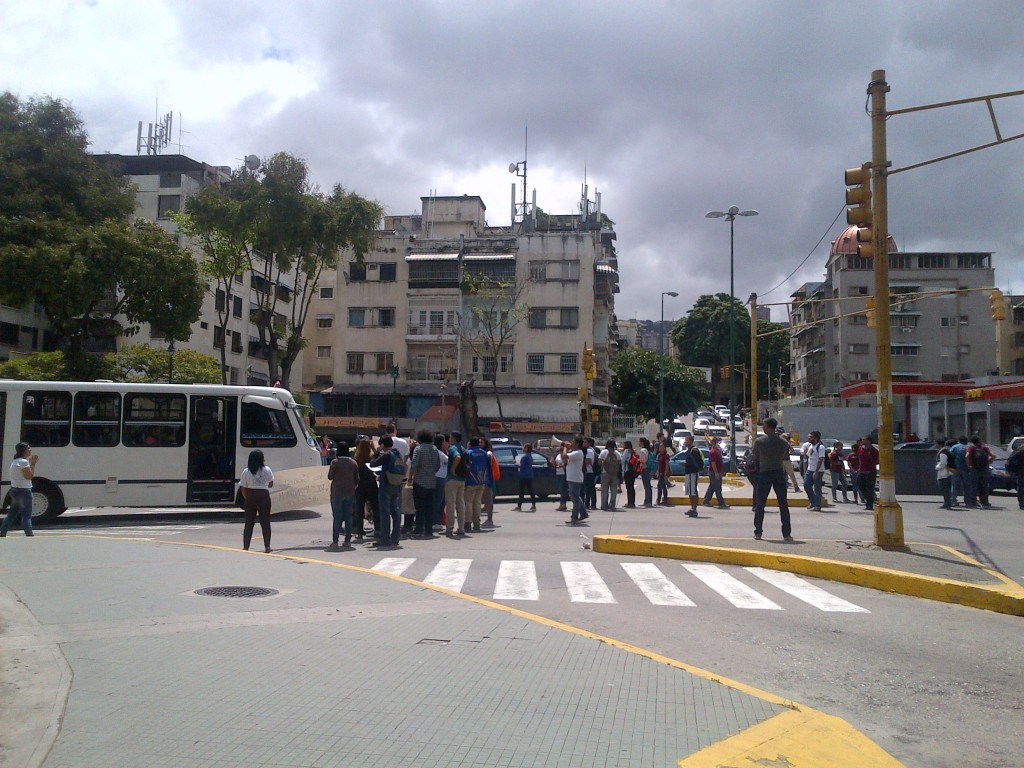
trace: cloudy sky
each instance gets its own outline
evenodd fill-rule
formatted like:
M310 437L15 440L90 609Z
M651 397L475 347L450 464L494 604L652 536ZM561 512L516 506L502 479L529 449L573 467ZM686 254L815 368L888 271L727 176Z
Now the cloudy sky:
M621 289L618 317L657 319L660 291L676 290L681 297L666 300L666 318L684 313L699 295L729 290L729 225L703 214L735 204L761 213L736 222L736 295L763 294L762 301L782 302L802 282L821 279L829 243L845 226L843 170L870 159L870 122L865 113L866 88L874 69L886 70L890 109L1024 89L1024 4L1018 1L726 2L428 1L95 0L87 2L4 0L0 4L0 88L27 97L43 93L69 101L84 118L96 152L135 153L137 123L174 111L174 150L210 164L238 166L245 155L287 151L305 158L324 189L337 183L381 202L389 213L417 213L424 194L479 194L494 226L510 222L510 163L523 160L528 126L529 187L549 213L576 211L585 179L617 226ZM1024 140L893 177L890 182L890 230L902 250L993 250L999 287L1024 291ZM984 104L889 119L889 154L895 168L994 139ZM1003 137L1024 133L1024 96L994 103Z

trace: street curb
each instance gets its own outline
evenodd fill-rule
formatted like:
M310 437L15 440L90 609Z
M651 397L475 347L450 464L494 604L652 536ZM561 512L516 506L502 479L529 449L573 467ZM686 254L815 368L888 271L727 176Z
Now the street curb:
M646 539L614 535L595 535L593 539L593 550L601 553L665 558L745 566L756 566L799 574L883 591L1024 617L1024 588L949 547L941 548L980 568L1000 582L1002 586L987 586L900 571L874 566L807 556Z
M510 614L558 630L595 640L624 651L644 657L785 708L781 713L677 761L682 768L723 768L725 761L741 758L753 765L787 765L791 768L905 768L902 764L846 721L771 693L629 643L488 599L466 594L406 577L351 564L298 555L276 552L267 554L218 545L160 540L157 545L182 546L321 565L380 577L447 595ZM143 539L124 538L115 541L147 541Z

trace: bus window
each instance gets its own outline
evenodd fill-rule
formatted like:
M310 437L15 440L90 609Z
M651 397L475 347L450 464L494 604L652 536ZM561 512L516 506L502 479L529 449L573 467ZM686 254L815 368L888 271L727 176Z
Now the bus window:
M76 446L87 447L103 446L108 447L117 445L120 438L120 424L121 396L117 393L95 392L79 392L74 399L74 416L73 441Z
M71 409L72 397L70 392L52 391L30 391L24 393L21 439L34 447L53 447L66 446L70 442L71 424Z
M179 447L185 444L185 427L186 399L185 395L159 394L130 394L125 394L123 441L125 445L144 447Z
M298 442L289 420L287 411L267 408L257 403L243 402L242 407L241 442L243 446L252 448L273 447L294 447Z

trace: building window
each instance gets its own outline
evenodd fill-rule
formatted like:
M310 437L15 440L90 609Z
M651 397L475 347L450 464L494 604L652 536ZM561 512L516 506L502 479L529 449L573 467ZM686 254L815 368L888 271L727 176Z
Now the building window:
M543 373L545 369L545 356L542 354L528 354L527 359L527 373Z
M536 281L578 281L580 273L580 260L545 261L537 260L529 262L529 271L530 279Z
M224 312L226 305L226 297L225 293L222 289L218 288L215 294L215 310L218 312Z
M158 219L169 219L171 213L178 212L180 209L181 195L158 195L158 208L157 215Z
M564 328L571 328L573 329L578 327L579 313L578 308L570 307L568 308L561 308L560 313L560 323L559 327Z
M366 310L362 308L349 308L348 325L351 327L365 327L366 323Z
M379 276L380 281L385 282L397 281L397 266L395 262L387 262L385 263L380 263Z
M848 344L848 354L867 354L869 351L869 345L865 343L858 343L854 344Z
M864 371L855 371L850 373L851 380L856 381L865 381L869 380L869 373Z
M956 356L956 348L952 346L940 346L940 357L947 358L952 358Z
M956 323L956 317L951 317L945 316L940 318L940 326L945 328L946 327L955 327Z
M334 299L334 290L333 286L323 286L319 288L319 299Z
M910 269L910 258L908 254L890 254L889 259L889 263L890 269Z
M357 308L349 308L348 321L349 327L393 327L395 319L395 312L394 308Z
M578 355L574 353L570 354L564 354L560 355L559 364L559 372L565 374L572 374L578 372Z
M958 350L960 355L970 355L970 345L963 344L959 346Z
M213 346L218 349L223 348L225 344L225 338L224 329L219 326L214 326L213 342Z
M852 315L848 318L849 320L849 324L852 325L867 326L867 316L862 314L857 315Z
M348 352L346 356L347 358L347 372L352 373L363 373L363 353L357 352Z
M542 261L531 261L529 264L529 276L531 280L538 281L543 281L547 279L547 263Z
M394 308L382 308L377 310L378 320L378 325L381 327L394 327L395 313Z
M907 328L915 328L918 324L918 316L914 315L890 315L890 327Z
M579 310L575 307L562 307L558 308L531 308L529 314L529 327L534 329L555 328L561 328L574 329L578 327L579 321Z
M961 315L960 317L959 315L959 323L962 327L963 326L969 325L969 316L965 315Z
M529 311L529 318L528 323L530 328L538 329L542 329L546 327L546 310L541 308L531 308Z
M911 346L895 345L890 345L890 352L892 356L917 356L919 352L919 346Z
M332 355L331 346L316 346L316 354L317 358L330 358Z
M233 296L233 316L237 318L241 318L243 310L243 303L242 298L238 296Z
M988 254L979 254L961 253L957 255L957 268L987 268Z
M234 353L243 353L242 334L236 331L232 333L232 342L231 351Z
M869 270L873 268L873 259L867 258L852 254L847 254L845 257L845 268L851 270Z
M168 188L181 188L182 174L179 172L159 173L159 186L161 189Z
M386 373L390 374L394 365L394 355L390 352L375 353L375 371L378 373Z
M919 267L925 269L939 269L948 267L948 256L945 254L919 254L918 259Z
M865 286L856 286L848 288L848 296L864 296L868 295L868 288Z
M332 328L333 324L333 317L316 317L317 328L322 329L327 329Z
M367 278L367 267L366 263L361 263L353 262L350 267L349 274L350 280L353 282L365 282Z

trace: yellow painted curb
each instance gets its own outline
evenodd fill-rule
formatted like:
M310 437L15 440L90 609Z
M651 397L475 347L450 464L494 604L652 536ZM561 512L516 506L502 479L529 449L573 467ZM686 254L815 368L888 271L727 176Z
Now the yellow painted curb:
M1024 588L989 569L981 568L1001 582L1001 586L988 586L894 570L881 567L792 554L634 538L626 536L596 535L593 539L593 549L602 553L643 556L747 566L757 566L830 580L879 590L1024 617ZM970 561L960 553L955 553L961 558Z
M903 765L841 719L811 710L806 711L790 710L773 717L734 736L699 751L677 763L680 768L730 768L744 766L783 766L787 768L857 768L861 766L873 768L894 768Z
M765 721L679 760L677 764L686 768L732 768L725 760L745 760L747 765L784 766L791 768L903 768L902 764L845 721L773 694L637 646L503 604L412 579L359 566L292 554L247 552L227 546L133 538L115 538L94 534L64 534L70 537L101 538L108 540L144 542L239 553L328 566L387 578L489 607L548 627L595 640L719 684L787 709Z

